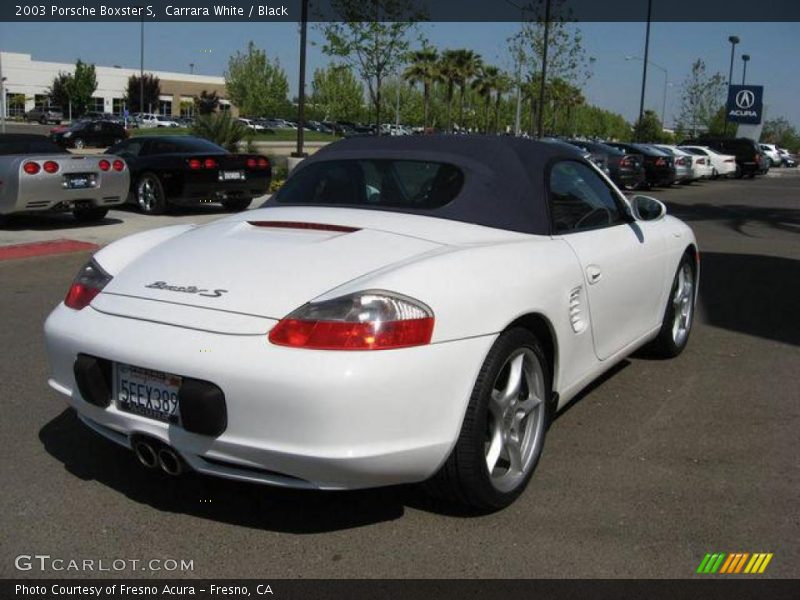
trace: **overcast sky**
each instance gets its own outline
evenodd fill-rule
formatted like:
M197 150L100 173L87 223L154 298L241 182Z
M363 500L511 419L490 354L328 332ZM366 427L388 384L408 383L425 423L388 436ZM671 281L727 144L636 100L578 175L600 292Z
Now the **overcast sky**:
M650 60L668 71L666 123L670 127L679 112L681 84L698 56L705 61L710 72L721 72L727 79L730 57L729 34L739 35L741 42L736 49L733 83L741 83L743 52L752 56L747 71L747 83L764 84L768 118L783 116L800 128L800 23L655 23L651 30ZM195 74L223 75L229 56L252 39L270 55L278 58L289 74L291 94L297 91L298 27L293 24L265 23L171 23L153 22L145 25L145 69L189 72L189 63L195 63ZM78 58L97 64L139 67L139 23L0 23L0 50L29 53L36 59L73 63ZM625 56L643 56L645 23L579 23L584 36L587 55L595 58L594 75L585 87L588 102L620 113L631 122L637 116L641 81L642 62ZM510 68L505 40L519 28L515 23L428 23L421 28L433 44L441 48L468 47L480 53L486 61ZM661 113L665 77L662 69L649 68L646 106ZM319 45L309 47L309 73L328 62ZM313 24L310 29L310 40L319 42L322 37Z

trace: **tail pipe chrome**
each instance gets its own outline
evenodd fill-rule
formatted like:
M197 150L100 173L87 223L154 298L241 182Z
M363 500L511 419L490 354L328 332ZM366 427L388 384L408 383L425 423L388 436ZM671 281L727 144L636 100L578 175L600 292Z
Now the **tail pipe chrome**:
M183 460L173 449L167 446L164 446L158 451L157 456L158 464L163 472L167 473L168 475L175 476L181 475L185 471Z

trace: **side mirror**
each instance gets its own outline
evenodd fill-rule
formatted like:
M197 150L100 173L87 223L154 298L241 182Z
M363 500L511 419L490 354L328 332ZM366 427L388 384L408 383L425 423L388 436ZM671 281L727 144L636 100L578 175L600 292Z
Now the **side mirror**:
M631 200L631 205L634 216L637 220L646 221L654 221L662 219L667 213L666 206L660 201L652 197L640 195L636 195Z

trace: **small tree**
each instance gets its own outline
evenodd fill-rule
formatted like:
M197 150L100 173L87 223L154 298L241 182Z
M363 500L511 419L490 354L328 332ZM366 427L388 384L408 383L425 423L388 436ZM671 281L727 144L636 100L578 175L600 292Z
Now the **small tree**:
M250 129L231 115L230 111L221 111L217 113L201 115L194 121L190 129L190 134L204 138L232 152L238 152L240 142L251 142L252 134Z
M194 106L196 114L201 115L207 115L216 112L220 104L220 101L216 91L210 93L205 90L202 90L199 96L194 96Z
M140 77L136 75L132 75L128 80L127 89L127 104L131 112L147 112L154 106L158 106L160 93L161 94L159 78L147 72L143 77L143 98L140 98Z
M63 109L66 110L70 100L69 93L70 83L72 79L72 75L64 72L60 72L54 79L50 87L47 92L51 105L59 106Z
M286 113L288 106L288 80L285 72L277 59L270 61L263 50L258 49L251 40L244 52L238 52L230 57L225 75L226 86L231 102L238 107L243 115L253 117L282 115Z
M645 110L641 119L634 124L634 140L641 142L646 142L657 143L663 141L663 128L661 122L655 112L651 110Z
M330 65L324 69L316 69L313 75L310 102L321 114L323 119L357 121L361 116L364 99L364 90L349 67L342 65Z
M86 112L91 102L92 97L97 87L95 68L93 64L84 63L80 59L76 62L75 71L71 78L67 82L66 87L72 106L72 111L73 115L79 116Z
M687 77L682 85L681 111L678 120L682 127L691 131L693 136L697 135L698 131L708 131L714 118L723 102L723 97L726 86L724 77L719 73L707 75L706 66L702 59L698 59L693 63L691 73Z

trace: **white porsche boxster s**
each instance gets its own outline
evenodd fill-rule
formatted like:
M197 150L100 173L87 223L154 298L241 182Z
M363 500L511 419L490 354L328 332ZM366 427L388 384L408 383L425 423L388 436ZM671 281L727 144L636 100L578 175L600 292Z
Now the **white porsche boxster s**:
M501 137L429 136L349 139L329 146L303 162L264 207L201 226L179 225L132 235L102 249L79 272L66 297L44 324L54 389L63 394L89 428L134 451L141 464L177 475L185 469L240 480L313 489L348 489L425 481L435 493L479 510L506 507L524 490L538 461L551 417L593 379L642 346L664 357L677 356L687 344L693 320L700 256L692 231L654 199L638 195L629 202L602 172L567 145Z

